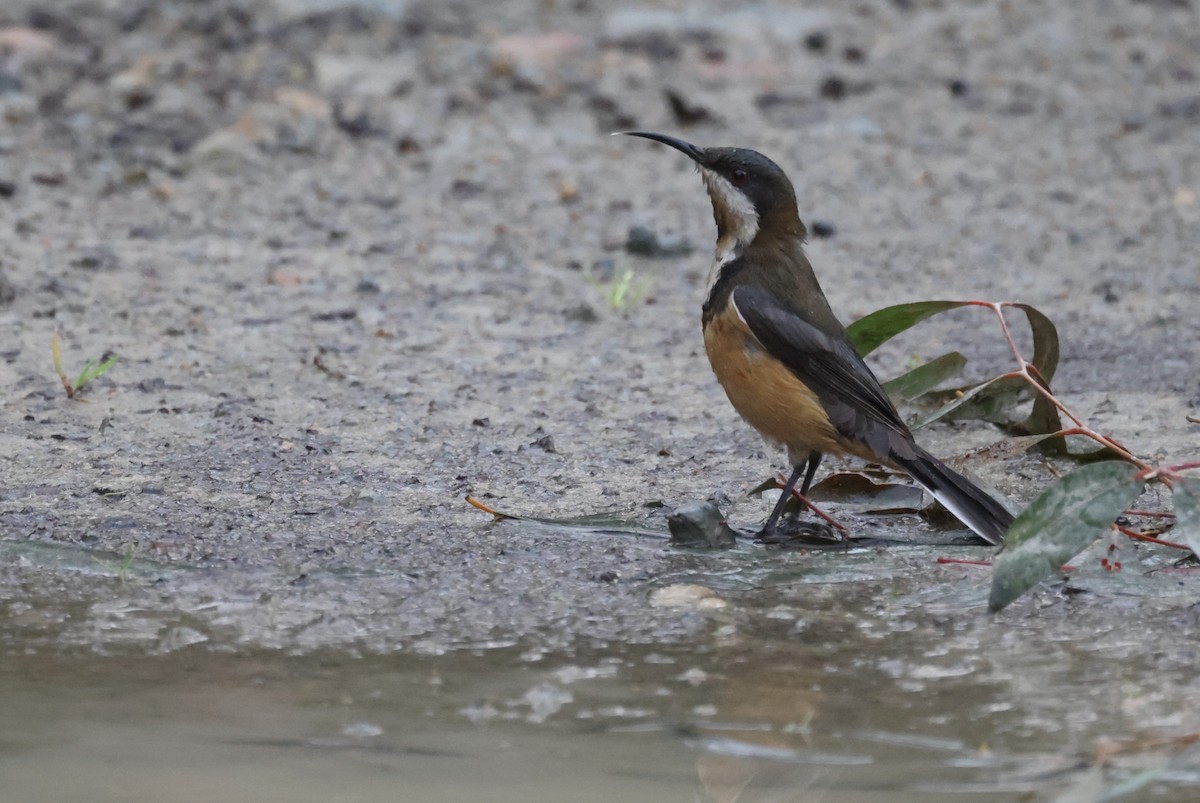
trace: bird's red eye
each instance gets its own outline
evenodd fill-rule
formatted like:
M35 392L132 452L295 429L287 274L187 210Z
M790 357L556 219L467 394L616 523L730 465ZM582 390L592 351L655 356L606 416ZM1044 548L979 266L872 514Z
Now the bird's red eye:
M746 171L742 169L736 169L730 174L731 182L737 186L743 186L748 178Z

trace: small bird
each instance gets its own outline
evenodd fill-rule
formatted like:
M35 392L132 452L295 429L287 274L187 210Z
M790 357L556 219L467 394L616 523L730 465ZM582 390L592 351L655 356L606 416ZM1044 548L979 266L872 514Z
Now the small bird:
M799 216L794 188L781 168L762 154L748 149L723 147L702 148L668 135L645 132L622 132L671 146L694 160L710 196L717 230L716 252L702 309L703 342L715 375L738 413L770 442L785 447L793 470L759 537L775 536L784 510L798 482L804 496L825 454L850 455L904 470L983 540L1000 545L1014 516L995 499L917 445L877 378L859 355L825 297L803 248L808 233Z

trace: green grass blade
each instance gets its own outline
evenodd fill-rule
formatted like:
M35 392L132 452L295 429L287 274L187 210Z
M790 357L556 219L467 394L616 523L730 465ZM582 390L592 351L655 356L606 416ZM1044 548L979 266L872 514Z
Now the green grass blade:
M77 380L74 382L74 388L78 391L85 385L93 381L103 375L118 361L118 355L113 355L98 365L91 360L87 361Z

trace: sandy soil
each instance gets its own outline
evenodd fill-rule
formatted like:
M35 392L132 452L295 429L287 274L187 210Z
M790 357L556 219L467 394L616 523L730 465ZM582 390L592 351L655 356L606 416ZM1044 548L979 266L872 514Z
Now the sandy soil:
M833 227L810 251L834 307L848 321L887 303L936 297L1027 300L1057 321L1065 343L1057 390L1090 420L1156 460L1196 458L1200 429L1184 420L1200 403L1196 311L1200 298L1200 26L1189 2L765 5L666 2L618 8L602 3L368 3L346 10L315 2L70 2L9 1L0 12L0 522L8 636L167 648L200 640L299 648L335 644L438 650L456 644L676 639L708 629L703 616L647 606L647 583L722 567L725 557L674 552L658 542L493 524L462 501L468 492L513 512L564 516L742 494L780 464L725 403L700 350L698 311L714 233L706 197L684 158L649 143L606 135L632 127L673 132L699 143L751 146L775 158L795 180L804 217ZM873 360L882 376L952 346L969 354L974 378L1007 366L1005 347L990 320L964 312L886 346ZM1038 458L970 459L968 467L1021 503L1051 480ZM68 374L110 352L121 359L77 401L66 399L49 357L56 328ZM1003 437L985 423L934 426L923 439L944 456L961 455ZM630 229L647 226L672 253L651 258L626 251ZM613 310L604 288L628 269L636 272L633 297ZM748 526L765 510L742 502L733 516Z

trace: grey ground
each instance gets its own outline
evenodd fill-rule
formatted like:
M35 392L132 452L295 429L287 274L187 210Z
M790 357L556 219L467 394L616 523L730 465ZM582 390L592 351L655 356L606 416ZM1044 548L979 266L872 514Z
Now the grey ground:
M618 9L604 3L415 3L328 11L319 3L14 2L0 11L0 178L12 190L0 199L0 587L6 639L167 650L196 641L304 649L332 645L436 652L460 644L684 641L708 630L705 617L647 604L648 588L699 572L722 573L732 557L674 552L658 541L492 523L462 500L470 492L508 511L557 517L742 494L781 465L726 404L700 349L698 311L714 231L700 183L680 155L608 132L635 127L765 151L794 177L804 216L836 227L809 250L835 309L848 321L889 303L940 297L1026 300L1056 320L1064 339L1057 391L1090 421L1156 461L1195 459L1200 439L1184 418L1200 404L1196 308L1200 301L1200 26L1189 2L753 5L659 3ZM919 355L962 348L976 379L1009 366L1004 343L986 315L961 313L886 346L872 361L886 377ZM1038 458L968 459L966 466L1020 504L1053 478ZM49 358L56 327L68 373L110 351L121 360L78 401L66 399ZM932 451L953 458L1002 438L988 424L937 425L922 437ZM624 243L634 225L695 247L665 259L628 255ZM633 302L611 309L603 284L631 267L640 278ZM961 582L930 563L898 564L914 585ZM766 508L741 501L732 517L751 527ZM797 555L755 555L756 561L805 570ZM974 579L966 602L980 616L985 588Z

